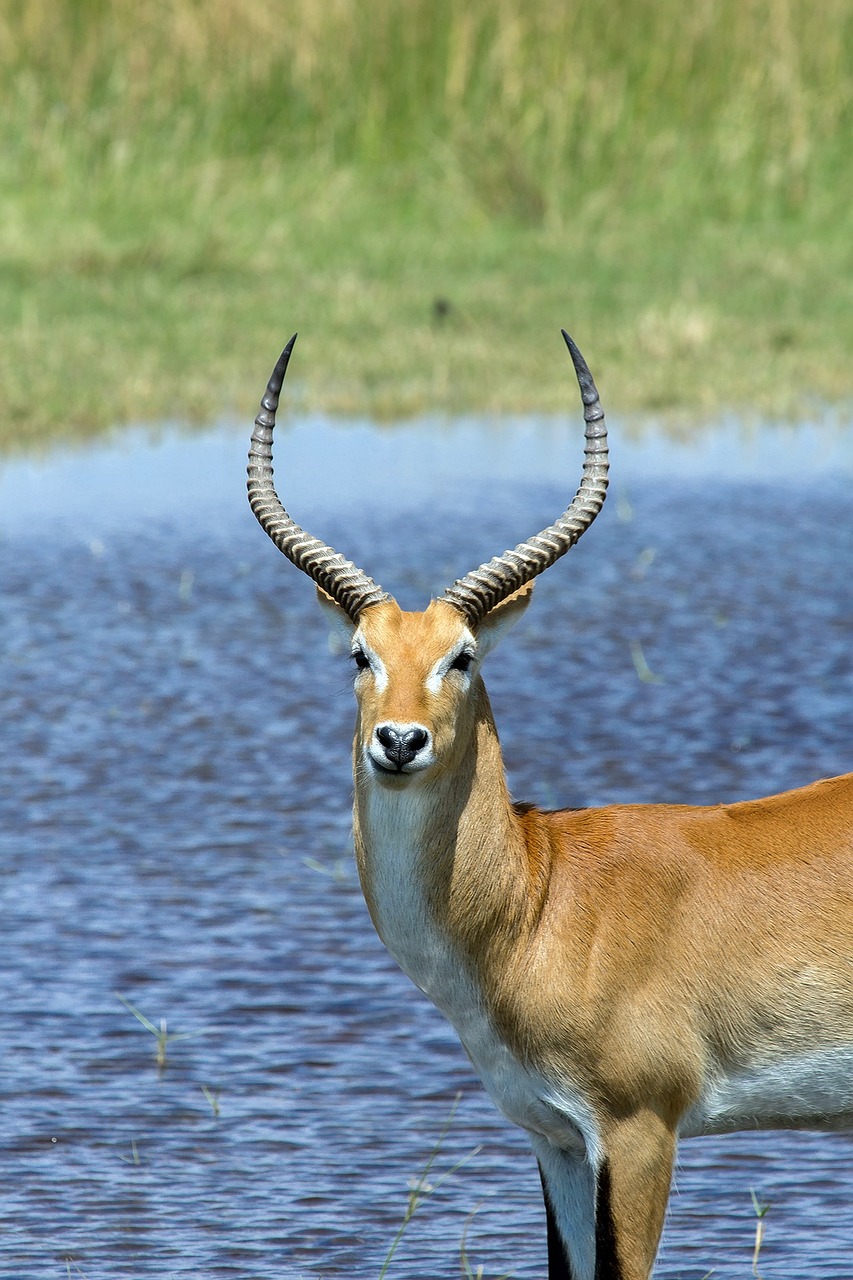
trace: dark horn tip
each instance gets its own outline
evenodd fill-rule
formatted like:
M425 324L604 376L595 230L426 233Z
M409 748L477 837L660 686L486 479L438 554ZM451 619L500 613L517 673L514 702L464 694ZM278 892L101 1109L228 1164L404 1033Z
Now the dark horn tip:
M269 379L266 390L261 401L261 413L257 416L264 419L257 425L270 426L274 425L274 416L277 409L281 391L292 350L298 335L295 332L284 348ZM269 419L269 414L273 414L272 423Z
M592 375L580 350L565 329L560 329L571 356L580 388L584 405L588 406L597 402L599 397Z
M285 346L278 360L274 370L270 378L270 385L277 381L279 389L283 381L289 360L298 335L298 333L294 333Z
M585 360L579 349L572 338L565 329L560 329L570 354L577 374L579 379L583 377L591 380L591 375Z

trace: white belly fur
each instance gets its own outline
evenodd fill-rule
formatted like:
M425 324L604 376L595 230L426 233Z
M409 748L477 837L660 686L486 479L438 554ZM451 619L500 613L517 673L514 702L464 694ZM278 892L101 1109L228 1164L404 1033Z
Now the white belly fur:
M702 1096L684 1117L678 1133L684 1137L751 1129L789 1128L794 1129L843 1130L853 1128L853 1045L799 1055L789 1059L755 1065L749 1069L716 1077L710 1081Z

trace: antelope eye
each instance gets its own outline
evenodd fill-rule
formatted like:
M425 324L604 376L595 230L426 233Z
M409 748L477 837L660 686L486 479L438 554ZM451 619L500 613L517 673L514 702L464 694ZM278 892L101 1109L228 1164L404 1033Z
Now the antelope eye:
M463 650L453 661L450 665L449 670L456 670L464 672L468 671L473 660L473 654Z
M357 669L362 670L368 669L370 666L370 662L367 656L362 649L358 648L352 651L351 657L354 662Z

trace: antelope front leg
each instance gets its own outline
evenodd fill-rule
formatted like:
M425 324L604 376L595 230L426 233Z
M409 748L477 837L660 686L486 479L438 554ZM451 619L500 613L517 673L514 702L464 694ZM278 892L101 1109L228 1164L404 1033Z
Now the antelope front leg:
M651 1275L661 1236L669 1196L676 1145L675 1132L651 1109L638 1112L609 1124L603 1135L604 1159L598 1171L596 1222L597 1250L595 1280L647 1280Z
M670 1187L676 1145L673 1131L652 1111L643 1111L617 1121L610 1121L602 1137L602 1157L597 1167L580 1154L567 1152L539 1139L534 1142L543 1184L548 1225L549 1280L650 1280L662 1230Z
M532 1144L538 1159L547 1219L548 1257L548 1280L596 1280L596 1179L595 1170L582 1148L570 1151L557 1147L544 1138L531 1135Z

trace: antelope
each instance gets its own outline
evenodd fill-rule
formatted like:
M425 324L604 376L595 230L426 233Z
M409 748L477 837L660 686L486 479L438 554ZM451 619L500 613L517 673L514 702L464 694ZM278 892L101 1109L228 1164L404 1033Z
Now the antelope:
M608 478L608 449L603 410L587 364L563 330L582 396L586 443L581 485L565 512L546 529L459 579L421 612L406 612L359 568L294 523L275 494L271 461L275 416L295 334L269 380L252 437L247 484L253 513L279 550L312 579L333 628L346 638L355 668L356 723L353 748L355 856L364 896L378 935L405 973L449 1019L497 1108L528 1133L539 1167L546 1211L548 1280L648 1280L658 1252L679 1138L749 1129L844 1129L853 1125L853 773L755 801L701 807L659 804L548 811L512 801L480 665L530 603L534 579L576 544L603 506Z

